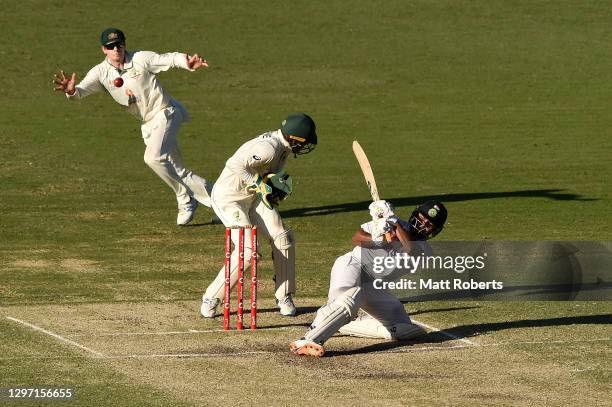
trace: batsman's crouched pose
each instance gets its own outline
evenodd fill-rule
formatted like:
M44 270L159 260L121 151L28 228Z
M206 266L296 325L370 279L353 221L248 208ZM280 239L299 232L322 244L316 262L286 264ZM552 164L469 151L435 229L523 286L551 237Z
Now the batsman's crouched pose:
M317 142L315 123L308 115L300 113L288 116L282 123L281 129L265 133L243 144L227 162L212 191L212 207L221 221L226 227L255 225L258 229L258 236L268 236L272 247L272 253L275 272L275 296L282 315L293 316L297 312L291 296L295 293L295 245L293 231L285 227L275 206L291 192L291 177L283 172L286 160L290 154L304 154L313 150ZM217 307L222 302L224 291L225 272L223 267L215 279L208 287L203 295L200 312L203 317L212 318L217 314ZM231 288L236 284L238 276L238 252L237 248L238 230L232 230L232 239L234 246L231 261ZM245 229L244 259L251 258L251 229Z
M359 337L405 340L426 333L420 326L413 324L402 303L392 294L385 290L375 288L371 281L362 281L364 266L363 256L369 246L390 248L384 250L384 256L392 256L391 245L376 246L376 243L399 241L401 248L405 253L417 252L428 249L424 240L432 238L442 230L447 217L447 211L443 204L437 201L429 201L414 210L408 222L399 219L393 212L392 206L385 201L375 201L369 206L373 221L362 225L353 237L354 250L338 258L332 266L328 302L317 311L315 318L309 329L302 338L290 343L290 349L294 354L321 357L325 351L323 344L336 332ZM357 314L360 309L366 312L357 319Z

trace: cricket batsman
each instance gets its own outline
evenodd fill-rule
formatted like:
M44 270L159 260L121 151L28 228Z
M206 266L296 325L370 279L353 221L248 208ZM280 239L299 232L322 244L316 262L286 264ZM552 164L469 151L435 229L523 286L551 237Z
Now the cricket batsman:
M360 337L401 340L406 340L425 333L420 326L413 324L402 303L390 292L375 288L370 279L362 280L364 269L364 251L385 248L385 256L392 256L393 246L380 244L397 242L401 243L400 250L408 254L427 249L425 241L435 236L443 229L447 216L447 210L440 201L429 201L417 207L412 213L407 222L396 216L391 205L383 199L372 203L369 208L373 220L364 224L353 236L354 249L336 259L331 271L329 294L327 303L318 310L310 327L303 337L290 344L290 350L297 355L321 357L325 352L323 345L333 334L339 331L343 334ZM357 319L359 309L366 313Z
M101 49L106 57L102 62L92 68L77 86L76 81L76 74L67 77L63 71L56 74L54 80L55 90L64 92L69 100L83 99L93 93L105 91L118 103L142 122L141 130L146 149L144 155L144 161L175 193L178 205L177 225L187 225L193 218L198 202L210 207L210 193L212 186L208 181L184 167L177 137L181 124L190 120L187 110L164 89L157 78L158 73L177 67L191 71L208 66L208 62L196 54L191 55L176 52L160 54L149 51L127 51L125 34L117 28L108 28L102 32L100 37Z
M220 176L216 181L212 190L212 207L218 217L226 227L237 226L257 226L259 236L266 236L271 243L275 277L275 298L281 314L285 316L293 316L297 313L292 297L296 290L295 273L295 243L293 231L285 226L277 209L278 204L290 194L292 189L292 178L283 171L287 158L292 154L296 156L311 152L317 145L316 127L312 118L304 113L290 114L282 123L280 129L267 132L245 143L228 159ZM200 313L204 318L213 318L217 313L217 307L222 301L224 294L225 271L223 266L214 281L210 284L203 295ZM230 286L234 287L238 278L238 230L234 229L231 234L234 245L231 257L231 271ZM251 250L258 250L251 247L251 229L245 229L244 259L251 258Z

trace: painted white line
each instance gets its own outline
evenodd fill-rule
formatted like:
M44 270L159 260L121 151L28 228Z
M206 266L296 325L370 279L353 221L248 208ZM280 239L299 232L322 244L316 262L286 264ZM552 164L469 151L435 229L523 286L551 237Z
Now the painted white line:
M505 342L501 342L489 344L484 344L479 346L493 346L516 345L544 344L546 345L551 344L559 344L580 343L597 342L612 341L612 338L595 338L593 339L586 339L564 340L557 340L535 341L526 341L510 342L512 341Z
M79 348L88 352L98 357L102 357L106 356L102 353L89 348L69 339L45 329L35 325L18 319L10 316L6 316L6 318L14 322L21 324L30 328L48 335L57 339L63 342Z
M563 344L578 343L601 342L612 341L612 338L598 338L596 339L587 339L565 340L537 341L532 341L500 342L485 344L479 344L476 346L481 348L490 347L512 346L521 345L540 345ZM392 349L379 352L382 353L405 353L422 351L445 350L462 349L473 348L473 345L456 345L452 346L444 346L422 347L418 348L412 347L408 347L397 349Z
M103 355L99 358L106 359L144 359L167 358L197 358L220 357L241 357L270 354L284 354L289 352L280 351L256 351L225 353L214 353L210 352L206 353L172 354L142 354L120 355ZM599 338L595 339L585 339L549 341L532 341L502 342L486 344L479 344L479 348L507 346L530 344L539 344L543 345L576 343L599 342L612 341L612 338ZM374 352L372 353L386 354L420 352L445 351L461 349L472 349L476 346L467 345L439 346L405 347ZM66 355L67 356L44 356L0 357L0 360L53 359L79 359L83 357Z
M274 330L286 330L294 328L304 329L303 325L293 327L271 327L267 328L265 327L259 328L255 331L251 331L248 327L242 331L234 329L227 331L223 329L217 329L201 330L189 329L186 331L164 331L142 332L103 332L71 335L74 337L82 337L93 336L97 337L110 336L136 336L159 335L185 335L205 333L229 333L227 334L236 333L241 334L251 332Z
M0 361L11 360L58 360L85 359L89 357L85 355L57 355L51 356L39 355L34 356L20 356L4 357L0 357Z
M473 345L469 345L464 345L440 346L411 347L409 349L408 347L402 348L385 350L378 353L404 353L417 352L434 351L443 350L443 351L459 349L471 348L475 347Z
M424 328L431 330L431 331L440 333L452 339L461 341L472 346L478 346L480 345L476 343L467 339L468 338L462 338L435 327L428 325L424 323L411 318L411 319L415 324L419 325Z
M175 354L139 354L117 355L113 355L105 356L105 359L137 359L160 358L197 358L220 357L232 357L251 356L265 354L279 353L281 352L263 351L248 351L246 352L222 353L195 353L183 354L179 353Z
M138 354L116 355L106 355L98 356L99 359L143 359L166 358L175 358L179 359L184 358L203 358L226 357L244 357L264 354L283 353L285 352L259 351L250 351L248 352L220 353L186 353L164 354ZM0 361L19 360L57 360L84 359L86 356L73 356L69 355L45 356L41 355L39 356L24 356L0 357Z

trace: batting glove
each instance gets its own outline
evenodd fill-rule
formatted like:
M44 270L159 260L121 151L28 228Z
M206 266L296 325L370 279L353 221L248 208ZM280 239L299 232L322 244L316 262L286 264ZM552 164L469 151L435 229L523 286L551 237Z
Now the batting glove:
M389 222L386 218L380 218L373 220L372 224L371 233L371 238L373 242L383 242L385 234L393 230L393 224Z
M374 221L380 218L387 218L394 215L394 209L392 205L388 202L384 200L373 201L369 206L369 211L371 216Z

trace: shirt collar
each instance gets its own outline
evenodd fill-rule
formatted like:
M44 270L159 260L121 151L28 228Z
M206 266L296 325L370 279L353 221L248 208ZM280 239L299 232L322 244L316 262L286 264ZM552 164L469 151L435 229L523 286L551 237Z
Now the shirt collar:
M123 66L123 70L126 70L132 68L133 62L133 52L130 52L126 50L124 60ZM118 69L112 65L108 59L109 58L105 58L105 62L114 69Z
M279 129L275 131L275 135L279 138L281 142L287 149L291 150L291 147L289 143L285 138L283 135L281 130Z

